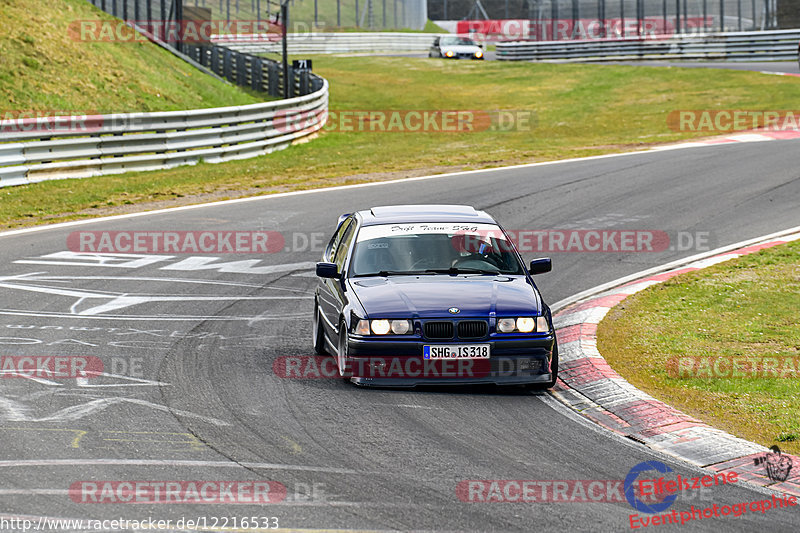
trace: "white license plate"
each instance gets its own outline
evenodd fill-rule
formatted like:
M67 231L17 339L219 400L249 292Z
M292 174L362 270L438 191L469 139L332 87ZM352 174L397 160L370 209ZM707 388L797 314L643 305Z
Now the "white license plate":
M477 344L475 345L423 345L423 355L424 359L484 359L490 358L490 344Z

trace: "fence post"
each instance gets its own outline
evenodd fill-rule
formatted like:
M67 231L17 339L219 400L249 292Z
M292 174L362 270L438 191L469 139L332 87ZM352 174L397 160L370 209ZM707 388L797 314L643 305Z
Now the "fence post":
M556 36L557 23L558 15L558 0L551 0L551 40L558 40Z
M738 27L738 31L742 31L743 30L742 21L742 0L737 0L737 5Z
M605 4L605 0L600 0L598 3L598 18L600 22L601 26L600 33L601 38L606 38L606 29Z
M167 20L166 5L166 0L160 0L160 18L161 16L160 24L156 26L166 29ZM161 35L156 35L157 39L161 39Z

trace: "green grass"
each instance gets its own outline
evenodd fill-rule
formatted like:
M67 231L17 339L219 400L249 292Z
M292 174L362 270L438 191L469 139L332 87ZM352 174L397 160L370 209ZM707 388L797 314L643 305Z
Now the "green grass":
M468 133L402 133L326 132L313 140L264 157L216 165L206 164L154 172L76 180L56 181L0 190L0 226L9 227L95 216L127 208L127 204L143 204L139 209L363 181L550 160L630 150L699 136L670 130L665 119L670 111L684 109L792 109L800 96L800 84L797 79L737 71L616 66L451 61L381 57L338 58L312 55L315 71L331 81L331 110L492 110L496 109L534 111L536 119L534 129L502 133L487 131Z
M716 356L727 359L730 365L738 358L743 372L748 368L747 357L771 357L800 359L800 324L798 320L800 305L800 242L795 241L699 271L682 275L630 297L613 309L601 323L598 330L598 348L614 369L634 385L671 405L730 433L766 446L777 444L786 452L800 454L800 373L780 372L784 377L767 376L727 378L698 378L696 373L685 372L678 378L674 367L668 371L670 358ZM733 366L720 366L722 373Z
M0 96L4 110L64 111L87 112L161 111L249 104L264 100L264 96L250 94L234 86L205 75L165 50L148 42L128 43L82 42L69 33L70 23L82 20L114 20L84 0L0 0Z

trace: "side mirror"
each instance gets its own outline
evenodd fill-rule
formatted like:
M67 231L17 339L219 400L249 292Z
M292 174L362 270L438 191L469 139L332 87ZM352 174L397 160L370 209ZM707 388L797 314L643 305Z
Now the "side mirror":
M529 271L531 275L546 273L552 271L552 262L550 258L539 258L531 261Z
M323 278L340 279L341 275L338 271L336 263L329 263L321 262L316 264L316 276Z

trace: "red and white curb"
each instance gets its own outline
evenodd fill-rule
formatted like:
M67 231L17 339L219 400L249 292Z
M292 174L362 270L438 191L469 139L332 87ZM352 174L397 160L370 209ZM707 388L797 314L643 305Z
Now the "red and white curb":
M596 333L599 322L613 307L630 295L683 273L693 271L781 244L800 239L800 227L739 244L737 249L722 249L650 270L577 295L553 316L559 343L559 379L554 391L555 396L574 410L611 431L693 464L717 471L737 471L740 479L786 493L800 495L800 458L784 454L794 465L786 482L775 482L767 476L764 464L756 465L754 461L768 451L765 447L736 437L706 424L658 400L636 388L614 371L598 351Z
M800 130L789 129L787 130L751 130L741 131L734 134L713 137L696 141L690 141L673 144L669 144L650 148L650 151L662 151L698 147L711 145L734 144L780 140L788 140L800 138Z

